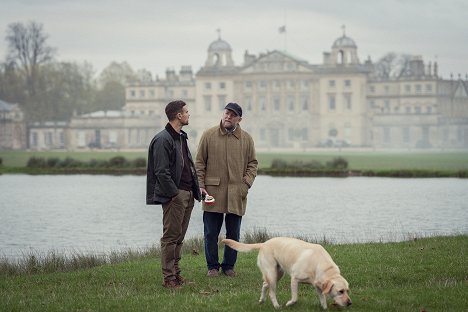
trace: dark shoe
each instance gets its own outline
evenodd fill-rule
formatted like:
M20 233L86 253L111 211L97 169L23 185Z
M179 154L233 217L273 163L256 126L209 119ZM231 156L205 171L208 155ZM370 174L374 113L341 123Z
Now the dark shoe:
M162 286L169 289L178 289L182 287L182 285L175 279L173 280L165 280Z
M208 270L207 276L210 277L218 277L219 275L219 273L218 269L212 269Z
M234 270L230 269L227 270L222 272L227 276L230 277L236 277L237 275L237 274Z
M186 281L181 275L177 275L176 277L176 281L180 284L178 285L183 285L187 282Z

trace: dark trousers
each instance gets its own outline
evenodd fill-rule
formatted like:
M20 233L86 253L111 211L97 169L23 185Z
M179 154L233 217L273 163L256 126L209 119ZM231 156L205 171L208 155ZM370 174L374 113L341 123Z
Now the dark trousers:
M239 241L240 237L240 230L242 217L234 214L228 214L209 212L204 211L203 215L205 248L205 254L208 270L221 268L224 272L230 269L233 269L237 259L237 251L227 246L224 247L224 252L222 265L219 263L218 252L218 239L222 226L224 217L226 232L226 238Z
M162 205L163 211L163 235L161 239L161 262L163 275L165 280L170 280L175 279L177 275L180 275L180 271L179 262L181 258L181 251L184 238L188 228L191 214L194 204L194 198L192 192L183 190L179 190L179 194L170 201Z

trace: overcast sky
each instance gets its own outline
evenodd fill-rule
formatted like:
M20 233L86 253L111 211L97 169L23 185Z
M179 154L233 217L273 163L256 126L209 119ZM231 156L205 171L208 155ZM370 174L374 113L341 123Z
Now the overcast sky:
M35 21L43 24L45 33L49 35L48 44L58 50L57 59L61 61L91 62L97 74L112 61L122 62L126 60L134 70L144 68L162 77L168 66L179 71L182 65L191 65L194 73L205 63L208 45L218 37L216 29L221 29L221 37L232 46L235 65L241 65L245 50L255 54L268 51L286 49L290 53L313 64L321 64L323 52L330 51L334 40L342 35L342 25L346 25L346 34L356 42L361 63L370 56L374 62L388 52L422 55L426 62L438 60L440 74L449 79L451 71L456 78L460 72L464 78L468 70L468 1L464 0L249 0L226 1L220 0L79 0L0 0L0 60L4 61L7 48L5 38L7 26L13 22ZM286 37L278 32L278 27L286 25Z

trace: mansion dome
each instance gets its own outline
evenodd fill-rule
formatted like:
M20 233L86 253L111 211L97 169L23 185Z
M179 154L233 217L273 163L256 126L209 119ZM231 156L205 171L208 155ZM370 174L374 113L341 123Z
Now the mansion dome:
M357 46L354 41L354 40L347 36L343 34L343 36L335 40L335 41L333 44L332 48L339 48L337 49L343 48L347 48L351 47L356 48Z
M218 38L218 39L212 42L209 46L208 51L214 51L212 52L221 51L231 51L232 49L229 43L228 43L220 38Z

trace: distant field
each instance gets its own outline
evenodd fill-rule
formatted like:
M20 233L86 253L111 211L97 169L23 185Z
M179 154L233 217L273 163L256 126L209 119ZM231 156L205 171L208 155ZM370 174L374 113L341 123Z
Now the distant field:
M336 151L313 151L292 153L282 152L258 152L257 157L259 161L259 168L265 168L270 167L271 163L274 159L282 159L288 161L301 161L305 162L315 160L324 163L338 157L343 157L349 162L349 169L358 170L389 170L396 169L441 170L455 171L464 169L468 170L468 151L444 152L427 151L421 152L364 151L338 150ZM3 161L3 166L8 167L24 167L30 157L57 158L63 159L67 157L83 161L88 161L92 159L101 160L107 160L118 155L123 156L128 159L147 158L147 151L128 152L116 151L94 151L72 152L58 151L36 152L4 151L0 151L0 157Z

